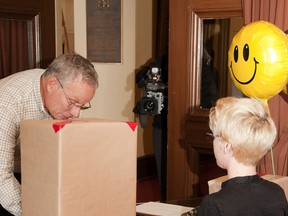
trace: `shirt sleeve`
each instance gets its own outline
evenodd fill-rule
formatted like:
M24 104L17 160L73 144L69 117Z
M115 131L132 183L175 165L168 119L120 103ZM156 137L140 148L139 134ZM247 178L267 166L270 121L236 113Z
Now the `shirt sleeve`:
M0 131L0 202L3 207L12 214L17 216L21 216L21 188L20 184L17 180L14 175L14 156L16 144L19 136L19 123L17 123L16 116L13 111L0 107L0 126L1 124Z
M209 196L204 197L202 202L198 210L197 211L197 215L200 216L219 216L221 215L212 197L208 195Z

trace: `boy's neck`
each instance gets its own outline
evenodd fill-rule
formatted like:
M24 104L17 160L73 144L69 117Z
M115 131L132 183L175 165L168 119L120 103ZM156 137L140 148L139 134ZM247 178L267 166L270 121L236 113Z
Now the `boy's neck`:
M227 169L228 177L230 179L235 177L248 176L256 175L257 174L256 170L256 166L248 166L238 162L234 159L229 165Z

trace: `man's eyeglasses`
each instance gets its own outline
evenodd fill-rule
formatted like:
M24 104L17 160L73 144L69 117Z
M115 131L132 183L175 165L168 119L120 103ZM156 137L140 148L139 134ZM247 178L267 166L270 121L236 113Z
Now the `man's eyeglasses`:
M91 106L90 102L89 102L86 104L82 106L76 105L78 104L73 103L69 100L67 95L62 84L56 76L55 77L59 84L61 88L68 103L69 108L70 107L74 106L75 107L80 108L80 110L86 110L92 107Z
M206 135L213 138L214 139L221 136L218 135L213 135L213 133L209 132L207 132Z

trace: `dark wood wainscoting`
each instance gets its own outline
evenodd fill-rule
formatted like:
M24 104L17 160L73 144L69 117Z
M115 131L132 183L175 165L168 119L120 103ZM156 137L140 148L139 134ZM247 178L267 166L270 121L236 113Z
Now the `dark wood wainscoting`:
M140 157L137 158L137 180L143 180L151 178L157 177L157 169L156 162L154 154L149 154L151 155L147 155Z

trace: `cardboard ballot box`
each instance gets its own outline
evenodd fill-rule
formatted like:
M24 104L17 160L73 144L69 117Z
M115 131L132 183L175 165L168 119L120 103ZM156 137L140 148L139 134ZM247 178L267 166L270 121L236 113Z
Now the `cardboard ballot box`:
M100 215L134 216L136 211L136 191L137 127L137 123L117 122L107 120L93 119L80 119L76 120L57 121L55 120L25 120L20 123L22 178L22 216L102 216Z
M288 199L288 176L284 176L274 175L267 174L260 177L262 178L275 183L282 187L285 193L287 201ZM222 182L223 182L229 179L228 178L227 175L221 177L208 181L209 190L209 194L217 192L221 189Z

